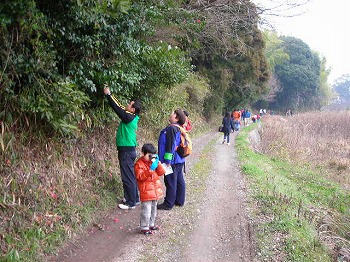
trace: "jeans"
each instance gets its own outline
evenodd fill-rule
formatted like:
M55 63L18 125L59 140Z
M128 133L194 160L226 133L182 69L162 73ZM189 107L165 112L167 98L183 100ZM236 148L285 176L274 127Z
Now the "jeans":
M153 200L149 201L141 202L141 209L140 222L140 226L141 230L149 230L150 228L155 226L155 221L157 213L157 200Z
M224 141L226 138L226 142L229 143L230 141L230 132L224 132Z

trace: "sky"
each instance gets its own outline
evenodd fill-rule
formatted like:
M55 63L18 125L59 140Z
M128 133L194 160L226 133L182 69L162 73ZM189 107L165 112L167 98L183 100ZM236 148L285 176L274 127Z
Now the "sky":
M312 0L304 5L287 10L275 9L270 13L278 13L281 15L275 16L268 15L262 16L272 24L279 35L292 36L300 39L306 43L310 48L326 58L327 62L327 68L331 68L331 73L329 76L329 84L344 74L350 74L350 0ZM254 3L267 7L275 7L280 3L291 2L298 3L305 2L305 0L253 0ZM285 17L288 15L295 15L292 17Z

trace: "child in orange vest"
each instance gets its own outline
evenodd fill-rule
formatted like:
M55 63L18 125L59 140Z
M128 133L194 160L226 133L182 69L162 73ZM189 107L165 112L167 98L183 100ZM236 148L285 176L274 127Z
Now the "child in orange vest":
M140 221L141 233L148 235L153 234L153 230L158 230L159 228L155 224L156 217L157 213L157 201L164 196L161 182L158 176L165 175L165 170L162 165L157 154L156 153L156 149L153 144L144 144L141 150L143 155L135 162L134 169L139 191L140 191L141 210Z

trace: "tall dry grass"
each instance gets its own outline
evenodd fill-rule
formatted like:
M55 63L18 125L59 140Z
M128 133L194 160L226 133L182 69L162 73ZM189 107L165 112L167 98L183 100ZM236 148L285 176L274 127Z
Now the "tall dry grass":
M300 114L292 116L265 116L263 120L263 127L261 131L262 142L261 146L264 153L284 159L290 162L322 168L325 177L341 184L350 190L350 111L341 111L339 112L312 112Z

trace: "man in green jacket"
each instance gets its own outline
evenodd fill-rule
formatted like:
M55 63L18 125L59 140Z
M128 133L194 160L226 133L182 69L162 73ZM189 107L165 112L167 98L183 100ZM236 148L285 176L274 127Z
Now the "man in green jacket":
M112 95L107 85L105 85L104 92L108 100L109 104L117 114L121 120L117 130L116 138L116 142L118 153L118 158L120 167L122 183L123 183L124 196L123 203L119 204L118 207L124 210L135 209L135 205L139 203L139 197L136 178L134 172L134 163L136 156L137 137L136 132L138 127L139 115L141 108L140 100L131 101L126 107L122 106L120 102Z

